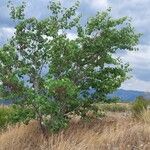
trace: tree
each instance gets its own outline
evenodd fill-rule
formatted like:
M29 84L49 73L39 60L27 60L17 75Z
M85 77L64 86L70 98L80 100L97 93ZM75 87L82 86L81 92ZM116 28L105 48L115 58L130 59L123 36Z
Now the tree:
M41 127L43 122L48 124L52 129L57 130L67 125L68 118L67 113L74 111L78 113L81 106L84 108L84 115L89 106L97 100L101 101L106 99L106 95L116 90L127 78L127 74L129 70L129 65L122 62L120 58L113 57L118 52L116 51L135 50L140 34L137 34L131 24L129 19L125 17L117 19L113 19L110 15L111 10L109 9L103 12L99 12L88 20L85 26L80 22L81 16L78 16L76 12L79 6L78 2L70 8L66 8L62 7L60 2L51 1L48 7L51 13L49 17L39 20L36 18L26 18L24 13L25 3L18 7L14 7L10 1L8 6L11 8L11 18L16 21L15 33L8 43L3 46L0 50L0 67L1 95L9 97L15 100L17 110L13 120L17 121L22 120L27 121L33 118L37 118L39 120ZM78 37L72 40L67 37L69 31L74 31ZM94 88L96 91L89 99L88 92L89 88ZM81 94L86 100L79 100ZM48 116L50 115L49 119L42 119Z

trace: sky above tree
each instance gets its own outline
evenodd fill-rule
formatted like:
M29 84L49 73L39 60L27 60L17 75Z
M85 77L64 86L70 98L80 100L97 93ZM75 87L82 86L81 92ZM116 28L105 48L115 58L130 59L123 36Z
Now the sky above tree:
M150 71L150 30L149 26L150 22L150 11L149 7L150 5L150 1L148 0L129 0L131 1L123 0L80 0L81 4L81 6L79 9L79 13L82 13L83 18L85 18L81 21L84 23L88 17L95 15L97 11L105 10L110 7L112 7L112 16L118 18L116 17L128 16L132 18L132 22L138 33L139 32L143 34L143 35L140 40L139 46L139 51L120 54L124 61L129 62L133 70L130 74L132 78L123 83L121 88L129 90L135 90L146 91L146 92L150 91L150 75L149 77ZM14 29L14 23L11 19L10 21L9 12L7 8L7 0L0 0L0 46L7 42L7 38L8 40L13 34L15 30ZM50 0L25 0L25 1L27 5L26 11L26 15L29 17L34 16L40 19L44 18L44 17L48 16L49 13L47 9L47 5L49 1ZM61 0L65 7L71 4L72 0ZM67 35L71 38L75 38L76 35L72 31ZM13 3L19 4L22 1L18 0L12 0Z

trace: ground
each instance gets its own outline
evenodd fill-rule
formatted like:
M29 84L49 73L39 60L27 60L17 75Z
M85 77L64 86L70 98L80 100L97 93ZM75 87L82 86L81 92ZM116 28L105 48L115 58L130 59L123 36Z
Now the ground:
M119 111L107 111L106 116L98 119L94 119L90 122L86 122L82 121L77 117L71 121L69 128L57 134L49 134L47 138L44 138L40 129L36 121L32 121L27 125L23 125L18 126L10 127L5 131L0 134L0 150L150 150L150 122L148 121L150 118L150 113L148 112L145 113L145 121L135 120L131 115L130 111L126 110L120 111L120 108Z

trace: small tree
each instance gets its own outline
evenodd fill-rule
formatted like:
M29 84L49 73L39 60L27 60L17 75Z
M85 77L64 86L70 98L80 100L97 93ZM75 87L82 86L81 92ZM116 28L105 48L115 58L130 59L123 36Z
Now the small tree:
M78 2L73 6L69 8L63 8L59 2L51 1L48 7L51 13L49 17L39 20L33 17L31 18L26 18L24 12L25 6L24 2L20 7L14 7L10 1L8 6L11 8L11 18L16 21L15 33L8 43L3 46L0 50L0 70L1 94L4 97L10 97L15 100L17 109L14 118L15 121L28 121L33 118L37 118L39 120L41 127L43 123L51 126L54 131L66 126L68 121L67 113L74 111L78 113L82 105L85 115L85 107L89 107L96 100L104 100L107 94L116 90L127 77L127 73L129 70L129 65L123 63L120 59L112 56L118 51L135 50L140 35L135 33L135 29L131 26L130 21L127 17L117 19L113 19L110 15L110 9L104 12L99 12L88 20L85 26L80 23L80 16L77 15L76 11L79 6ZM72 30L76 32L77 38L72 40L68 38L67 33ZM87 92L89 88L93 88L97 91L92 94L92 100L87 98ZM79 100L81 93L86 99L84 102Z

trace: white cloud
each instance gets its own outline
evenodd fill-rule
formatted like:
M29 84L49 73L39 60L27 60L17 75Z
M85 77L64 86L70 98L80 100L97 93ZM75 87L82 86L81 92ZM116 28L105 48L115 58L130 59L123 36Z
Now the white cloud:
M73 33L67 33L67 37L71 40L75 40L77 37L77 35Z
M149 82L138 79L136 77L132 77L132 78L126 81L122 84L121 89L130 90L136 90L141 91L150 92L150 83Z
M150 1L148 0L142 0L144 1L138 0L131 0L129 1L123 0L121 1L125 3L123 4L127 3L134 4L143 4L143 2L146 3Z
M108 3L107 0L91 0L90 3L92 7L97 8L107 8L108 7Z
M144 75L148 75L150 71L150 46L148 45L140 45L139 48L141 50L137 51L129 51L124 55L121 57L125 62L129 62L130 65L133 70L132 75L133 77L130 79L126 81L122 84L121 88L129 90L138 90L143 91L150 92L150 81L146 81L146 79L144 79ZM146 70L143 74L142 80L136 77L140 74L134 74L133 72L140 73L138 72L142 72L142 70Z
M4 41L8 39L14 34L15 30L14 28L8 27L4 27L0 28L0 39L2 39Z
M121 57L124 61L129 62L134 69L145 69L150 70L150 45L139 45L138 48L139 46L139 51L129 51L124 55Z
M95 9L103 9L108 7L108 0L81 0L81 2L83 2L89 5L89 7L91 7Z
M149 27L150 21L149 17L150 15L150 10L149 8L150 4L150 0L121 0L123 1L117 0L112 0L114 1L109 1L109 6L113 7L112 8L113 17L114 16L118 17L127 16L132 18L132 22L134 25L137 31L145 34L149 34L150 31L148 27Z

